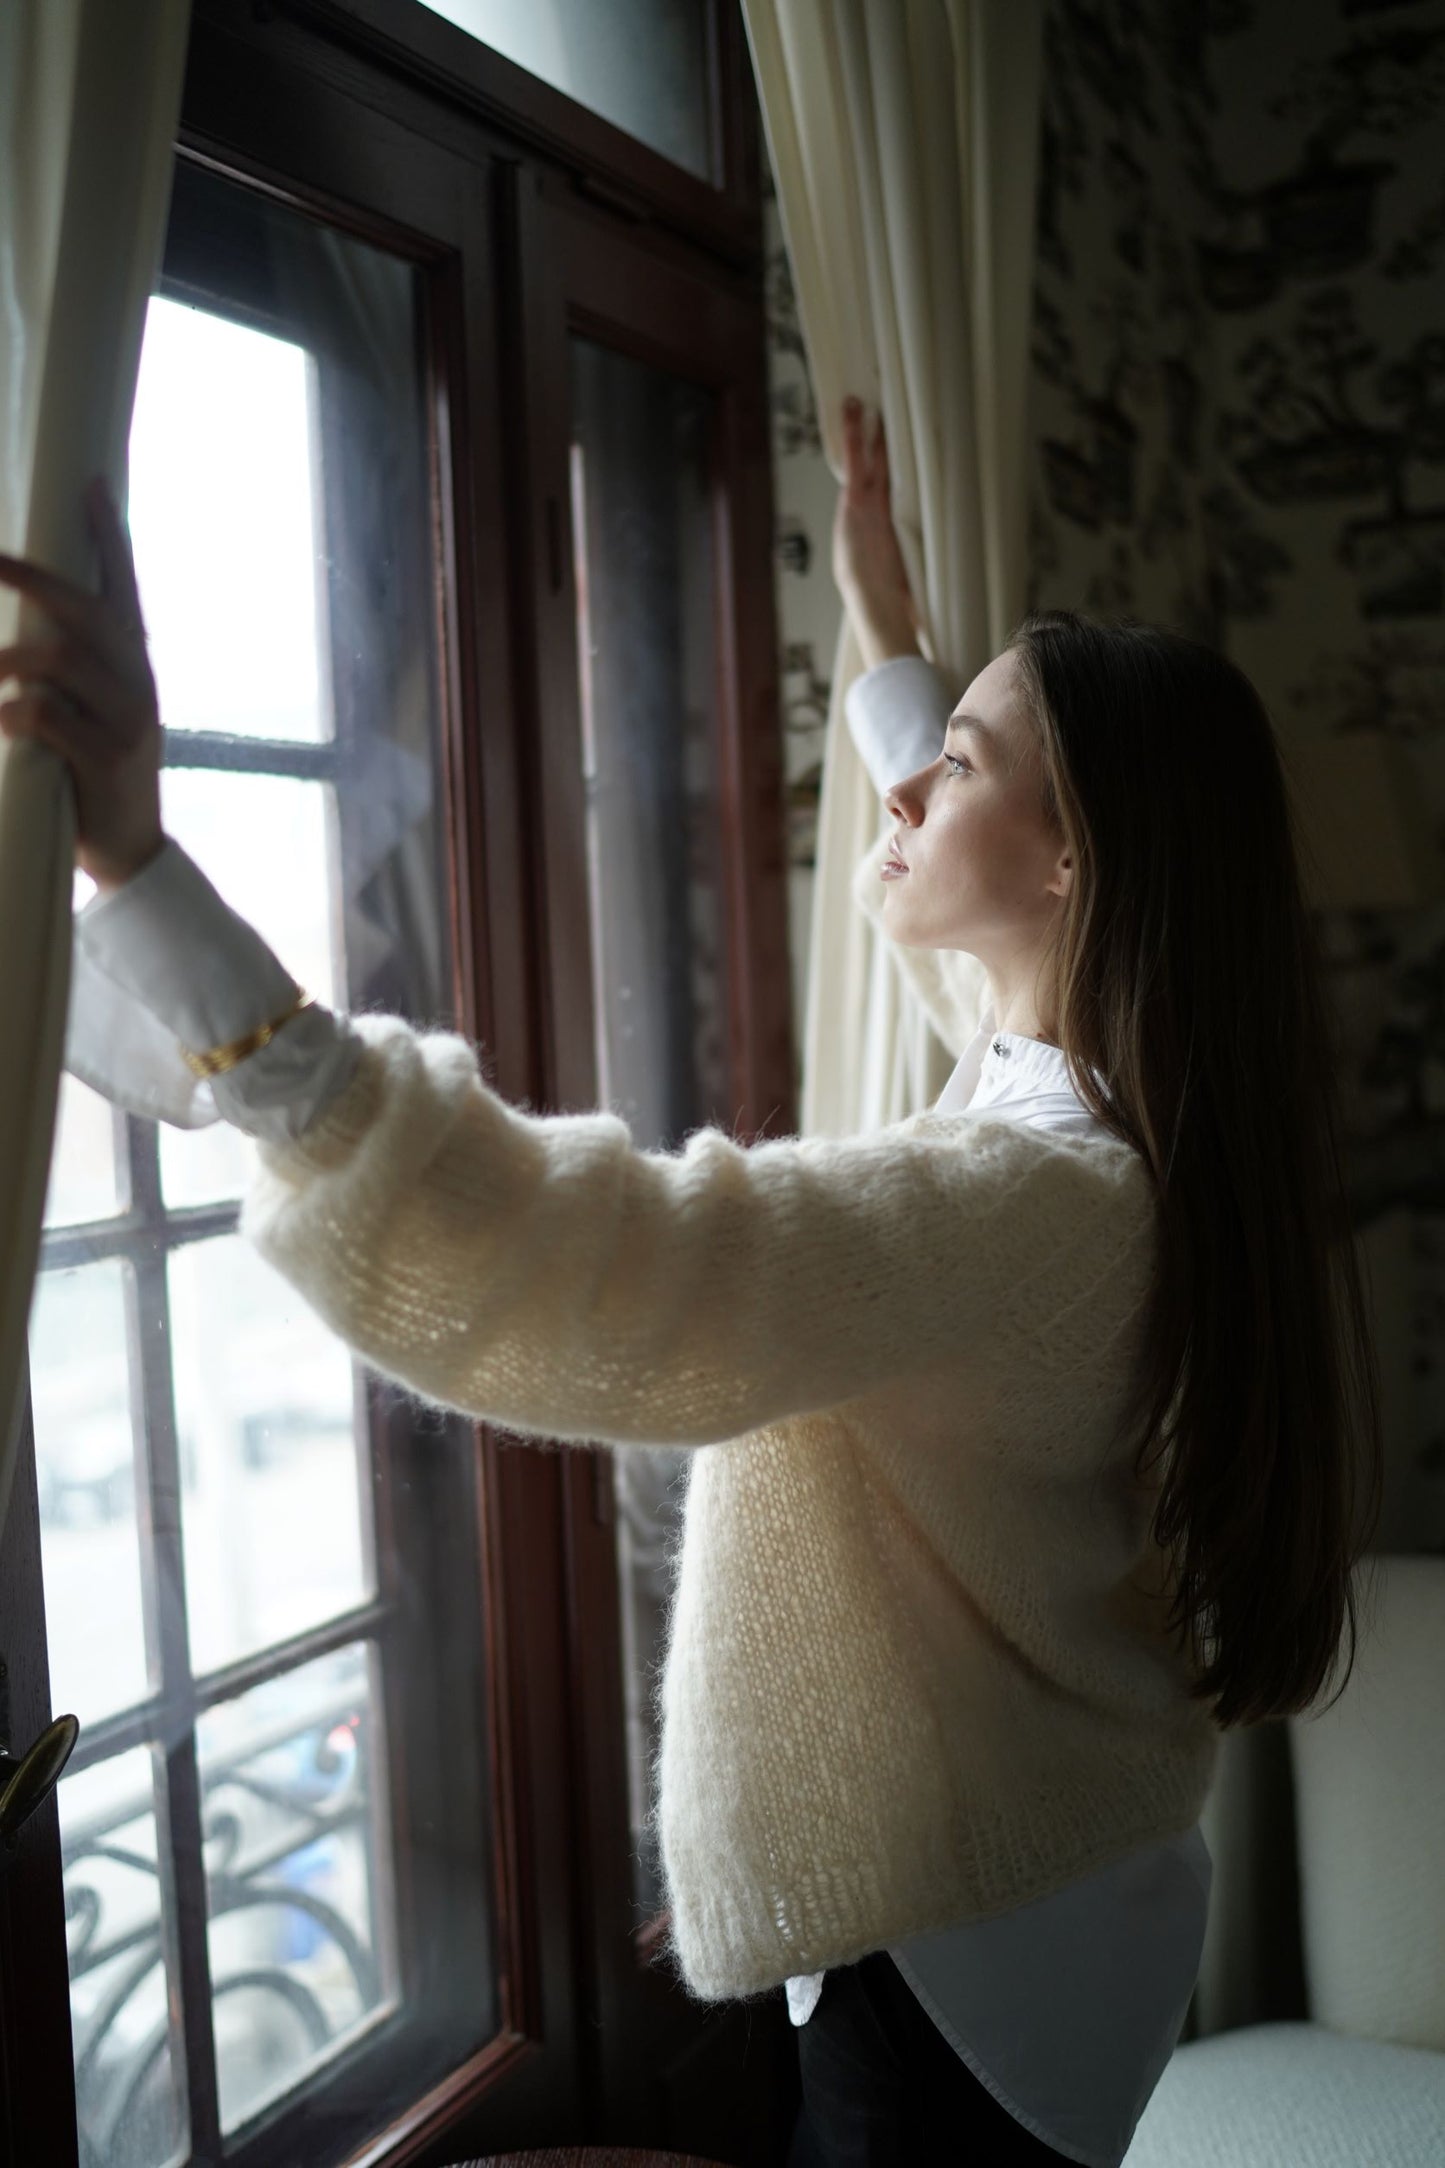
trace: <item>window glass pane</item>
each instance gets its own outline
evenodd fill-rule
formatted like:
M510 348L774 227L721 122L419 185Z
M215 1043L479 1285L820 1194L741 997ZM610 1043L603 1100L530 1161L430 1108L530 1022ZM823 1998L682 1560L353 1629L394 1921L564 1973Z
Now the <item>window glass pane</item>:
M128 1269L118 1259L40 1273L28 1328L52 1702L90 1724L143 1698L149 1682L142 1604L124 1276Z
M579 650L601 1094L647 1146L674 1144L707 1119L732 1122L724 948L724 873L718 817L714 514L708 469L714 395L579 337L573 343L573 509L578 548Z
M704 180L714 176L709 124L710 90L708 0L552 0L423 0L435 12Z
M362 1601L371 1583L362 1480L367 1471L358 1454L353 1406L354 1376L351 1355L299 1297L238 1235L183 1246L169 1260L169 1286L192 1664L199 1672L213 1669L324 1621Z
M143 1747L64 1778L58 1790L81 2159L94 2168L164 2168L187 2150L179 1988L172 1969L174 1906L169 1871L159 1846L152 1753Z
M207 874L227 902L261 934L295 978L324 1003L333 1005L343 976L335 914L332 786L288 777L167 767L161 775L164 826Z
M376 1781L380 1716L369 1647L360 1643L308 1664L206 1713L197 1732L208 1876L209 1946L222 2125L228 2131L329 2059L395 1996L390 1890L383 1873L382 1792Z
M729 1060L723 868L718 811L716 589L709 449L716 410L713 394L579 337L572 345L572 484L595 1011L600 1095L645 1146L675 1145L705 1120L734 1125ZM663 1651L671 1569L692 1455L660 1452L611 1455L615 1488L636 1901L650 1911L662 1903L661 1871L648 1813L656 1745L653 1682Z
M222 1120L201 1129L183 1131L167 1126L160 1128L159 1147L162 1192L168 1207L193 1207L242 1198L255 1163L254 1145L246 1134Z
M56 1128L44 1213L44 1226L74 1224L113 1216L120 1207L117 1178L114 1116L110 1103L66 1071L61 1073Z
M223 1124L189 1134L122 1117L136 1225L126 1263L84 1267L105 1297L63 1299L58 1271L36 1299L36 1415L56 1481L45 1528L47 1620L61 1706L157 1697L145 1730L188 1757L197 1707L221 1664L253 1665L200 1727L205 1833L188 1813L184 1766L175 1826L158 1825L180 1889L205 1872L212 1915L174 1918L181 1943L209 1934L222 2107L230 2129L271 2101L277 2120L257 2149L278 2159L359 2158L393 2117L490 2040L500 2023L489 1701L479 1466L471 1426L371 1380L358 1422L352 1357L234 1232L193 1237L170 1210L240 1197L255 1159L251 1141ZM262 571L226 560L224 531L255 467L202 440L194 457L171 458L164 398L140 415L130 446L137 569L157 639L169 745L161 793L166 824L302 983L325 1003L455 1026L437 610L441 513L429 401L446 372L427 344L427 273L183 160L175 169L163 275L188 306L151 312L141 370L179 356L202 385L223 349L248 355L199 437L247 436L268 469ZM361 1605L375 1606L344 1633L367 1650L304 1665L286 1643ZM133 2164L110 2126L115 2096L99 2097L92 2168L154 2167L143 2115ZM107 1521L124 1491L119 1416L134 1407L143 1488L133 1523ZM82 1195L72 1123L52 1202ZM205 657L181 652L200 611ZM335 2054L369 2027L364 2055ZM380 1756L383 1685L392 1725Z
M310 433L311 363L301 346L157 295L149 304L130 443L129 518L151 657L166 728L315 741L330 732L319 667Z

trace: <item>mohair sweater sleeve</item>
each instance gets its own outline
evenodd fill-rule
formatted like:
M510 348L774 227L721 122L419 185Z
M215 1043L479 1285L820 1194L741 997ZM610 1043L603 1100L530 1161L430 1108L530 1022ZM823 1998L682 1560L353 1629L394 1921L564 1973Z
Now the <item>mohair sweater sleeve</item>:
M715 1128L696 1132L678 1154L640 1151L615 1115L539 1116L517 1111L484 1083L471 1043L450 1033L421 1033L397 1017L360 1014L351 1024L366 1042L350 1085L295 1141L260 1141L241 1231L365 1360L422 1396L532 1436L619 1443L702 1446L911 1377L987 1343L1002 1318L1069 1300L1109 1186L1086 1156L1017 1124L924 1115L864 1137L738 1144Z

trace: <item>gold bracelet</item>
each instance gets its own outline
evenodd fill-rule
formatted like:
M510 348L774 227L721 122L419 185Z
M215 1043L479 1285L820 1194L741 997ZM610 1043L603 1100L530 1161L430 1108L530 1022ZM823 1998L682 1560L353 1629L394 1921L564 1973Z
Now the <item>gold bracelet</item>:
M297 999L284 1013L253 1031L227 1044L202 1052L196 1052L184 1046L179 1049L185 1061L195 1075L204 1078L228 1071L248 1056L268 1044L281 1027L304 1009L314 1004L314 998L298 987Z

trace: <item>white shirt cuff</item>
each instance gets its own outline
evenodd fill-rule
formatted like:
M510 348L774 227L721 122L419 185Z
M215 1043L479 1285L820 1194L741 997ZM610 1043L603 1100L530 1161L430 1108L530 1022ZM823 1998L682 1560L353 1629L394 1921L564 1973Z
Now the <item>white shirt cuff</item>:
M903 655L883 661L854 679L845 696L845 715L855 744L879 796L940 757L947 720L957 703L940 669L921 655Z
M283 1011L296 997L298 985L253 927L227 905L204 873L172 837L154 859L118 889L96 896L75 915L71 988L64 1067L102 1095L137 1114L193 1129L224 1118L251 1135L293 1139L351 1078L362 1043L328 1008L314 1004L283 1025L269 1044L214 1079L198 1079L181 1056L181 1045L201 1051L243 1036Z

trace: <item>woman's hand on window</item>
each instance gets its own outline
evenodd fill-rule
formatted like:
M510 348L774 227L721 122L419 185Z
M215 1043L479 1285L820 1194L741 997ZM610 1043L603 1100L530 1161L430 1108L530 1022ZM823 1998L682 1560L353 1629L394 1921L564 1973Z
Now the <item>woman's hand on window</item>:
M861 400L846 398L842 415L845 473L835 512L832 543L833 578L852 618L867 668L894 655L919 653L918 615L892 517L886 440L881 412L869 446Z
M165 840L161 818L159 782L163 740L129 538L107 484L97 478L86 491L86 513L101 558L102 592L96 596L37 564L0 553L0 582L27 596L50 621L53 633L0 650L0 685L17 680L19 691L0 706L0 729L7 738L29 737L51 746L66 762L73 778L76 809L76 862L101 887L119 886L153 858Z

